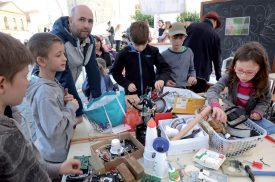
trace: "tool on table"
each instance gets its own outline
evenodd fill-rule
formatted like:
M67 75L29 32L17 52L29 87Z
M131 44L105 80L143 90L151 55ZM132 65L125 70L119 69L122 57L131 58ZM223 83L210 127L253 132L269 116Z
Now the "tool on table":
M266 135L265 138L270 141L274 143L275 143L275 139L270 136L271 135Z
M253 174L251 169L250 166L246 165L245 166L244 168L252 182L255 182L254 174Z
M263 164L269 167L271 167L271 166L263 161L263 156L260 160Z
M254 175L255 176L275 176L275 171L252 171L252 172Z
M251 162L251 161L244 160L245 161L243 162L250 163L252 167L256 168L261 170L263 167L263 163L255 161Z

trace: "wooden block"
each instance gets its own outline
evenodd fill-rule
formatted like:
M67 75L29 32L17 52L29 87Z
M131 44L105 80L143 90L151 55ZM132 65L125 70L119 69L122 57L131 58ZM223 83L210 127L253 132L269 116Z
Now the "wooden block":
M119 165L118 164L117 169L123 178L123 181L128 182L134 182L136 181L133 175L127 167L125 163L123 163Z
M134 176L136 180L139 180L140 179L145 175L143 166L135 159L137 158L131 157L128 159L127 160L127 165L129 169Z

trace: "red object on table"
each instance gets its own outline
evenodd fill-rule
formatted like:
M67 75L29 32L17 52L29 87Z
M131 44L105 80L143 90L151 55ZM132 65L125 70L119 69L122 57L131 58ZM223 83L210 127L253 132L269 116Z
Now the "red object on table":
M275 139L270 136L271 135L266 135L265 138L270 141L274 143L275 143Z
M155 116L155 121L158 126L158 122L159 120L170 119L172 118L172 113L170 112L166 113L156 113Z

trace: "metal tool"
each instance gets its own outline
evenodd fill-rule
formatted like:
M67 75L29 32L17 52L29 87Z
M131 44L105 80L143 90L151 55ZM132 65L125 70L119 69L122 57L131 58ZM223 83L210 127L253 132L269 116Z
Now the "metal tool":
M271 167L271 166L263 161L263 156L260 160L263 164L269 167Z

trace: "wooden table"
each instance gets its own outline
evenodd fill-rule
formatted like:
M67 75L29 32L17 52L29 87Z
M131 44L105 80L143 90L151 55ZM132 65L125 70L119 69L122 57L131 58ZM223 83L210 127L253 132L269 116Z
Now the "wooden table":
M74 134L71 146L69 151L68 158L72 158L73 156L80 155L90 155L90 144L96 140L92 141L87 140L88 137L103 137L103 134L99 133L93 129L89 122L85 118L84 121L77 126ZM257 147L247 154L240 157L235 158L241 161L245 160L252 161L254 160L259 161L259 159L263 157L263 160L272 167L263 166L263 171L275 171L275 161L274 157L275 153L275 143L270 142L269 140L264 139L258 143ZM195 154L195 152L191 153L182 154L177 156L169 156L167 160L171 161L176 168L179 168L175 161L178 160L182 164L189 165L194 164L192 159ZM275 182L275 177L269 176L255 176L256 182ZM252 182L248 177L232 177L228 176L228 182ZM143 163L143 159L138 159L139 162ZM65 182L65 179L61 180ZM273 136L275 139L275 134ZM167 181L166 179L162 181Z

